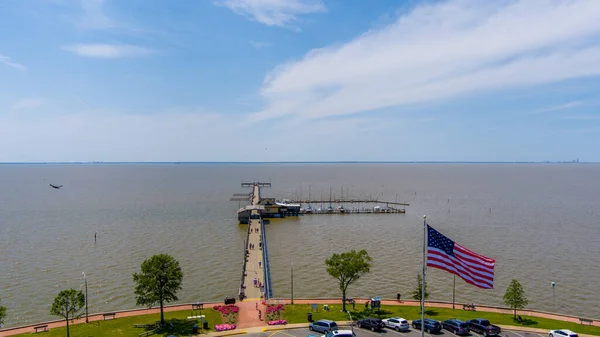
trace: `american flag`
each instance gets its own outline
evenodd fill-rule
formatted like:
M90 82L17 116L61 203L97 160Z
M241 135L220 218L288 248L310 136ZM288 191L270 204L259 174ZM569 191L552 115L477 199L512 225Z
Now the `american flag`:
M494 282L494 272L495 260L476 253L456 243L427 224L428 239L427 260L427 266L441 269L459 276L466 282L481 288L492 289Z

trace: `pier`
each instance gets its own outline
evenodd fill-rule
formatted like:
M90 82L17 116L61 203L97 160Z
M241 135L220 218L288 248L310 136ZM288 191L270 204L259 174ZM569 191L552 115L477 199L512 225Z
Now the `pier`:
M270 183L243 183L241 187L252 187L254 191L247 196L251 201L251 205L244 208L250 212L248 223L247 237L244 244L244 258L242 279L239 291L239 299L242 300L246 298L250 299L271 298L272 294L270 277L268 256L264 223L261 216L261 211L265 208L259 205L260 197L260 187L270 187Z

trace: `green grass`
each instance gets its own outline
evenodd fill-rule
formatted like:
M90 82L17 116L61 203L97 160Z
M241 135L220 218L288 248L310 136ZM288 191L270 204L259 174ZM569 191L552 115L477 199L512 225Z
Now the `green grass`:
M120 318L104 321L95 321L88 324L82 324L70 325L70 335L78 337L82 336L89 337L133 336L136 337L139 333L152 329L138 328L134 328L132 324L153 324L160 320L160 314L152 314L139 316ZM197 323L200 329L199 320L187 320L187 316L192 316L191 310L182 310L184 311L164 312L166 324L172 323L173 327L161 328L157 333L151 336L167 336L171 335L186 336L192 334L192 324ZM211 308L202 310L200 315L205 315L209 323L210 332L215 332L214 325L222 323L220 314ZM52 328L46 333L38 334L45 337L62 337L66 336L66 326L59 328ZM29 333L16 336L27 336L32 334ZM194 315L199 315L197 310Z
M520 326L549 330L556 329L568 329L581 334L600 335L600 327L586 325L536 317L524 317L522 325L513 320L513 315L487 312L465 311L461 309L431 308L426 308L425 312L427 317L440 321L452 318L458 318L464 320L481 317L488 319L494 324ZM417 306L382 306L379 318L398 316L411 320L416 319L420 319L420 308ZM287 304L283 313L283 319L285 319L290 323L307 323L307 313L311 312L311 306L307 304L291 305ZM329 304L330 312L323 311L323 305L318 305L318 312L312 312L313 320L326 319L337 321L349 321L349 315L340 311L343 306L340 304ZM351 310L351 305L347 306L354 320L369 317L378 317L376 312L365 311L364 306L356 304L356 310Z

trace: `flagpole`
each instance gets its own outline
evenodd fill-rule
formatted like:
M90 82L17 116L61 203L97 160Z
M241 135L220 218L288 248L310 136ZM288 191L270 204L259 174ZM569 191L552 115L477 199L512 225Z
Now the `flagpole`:
M457 275L453 274L453 288L452 305L452 309L455 309L455 276Z
M423 247L423 258L422 271L421 294L421 337L424 337L425 328L424 317L424 299L425 291L424 287L425 283L425 274L426 262L427 232L426 215L423 215L424 232Z

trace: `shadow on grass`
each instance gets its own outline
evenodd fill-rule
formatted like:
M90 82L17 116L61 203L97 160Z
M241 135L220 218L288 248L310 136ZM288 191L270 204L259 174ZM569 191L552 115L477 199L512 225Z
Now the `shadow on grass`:
M526 318L521 321L523 322L518 322L518 320L517 319L513 319L513 321L515 324L516 325L527 326L531 327L532 326L537 326L538 324L538 322L528 318Z
M192 325L197 324L199 332L201 328L201 324L198 320L175 319L169 319L165 321L165 325L157 330L156 333L157 334L191 335L193 331ZM151 330L150 328L146 330ZM206 332L208 331L204 330Z
M425 310L425 314L428 316L438 316L439 314L439 312L438 311L429 309L430 310Z

